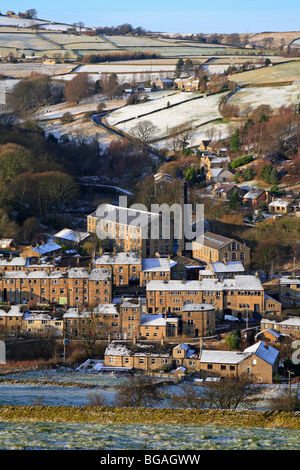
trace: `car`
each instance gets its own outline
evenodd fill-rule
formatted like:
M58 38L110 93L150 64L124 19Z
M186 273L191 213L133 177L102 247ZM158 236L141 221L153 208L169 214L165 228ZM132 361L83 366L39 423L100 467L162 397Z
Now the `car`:
M224 318L224 320L231 321L239 321L239 319L231 315L225 315Z

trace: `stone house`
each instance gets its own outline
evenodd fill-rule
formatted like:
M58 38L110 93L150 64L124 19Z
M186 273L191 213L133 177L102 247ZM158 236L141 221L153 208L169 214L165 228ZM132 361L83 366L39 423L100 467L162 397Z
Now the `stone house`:
M141 266L142 262L140 257L137 253L131 252L121 252L117 253L105 253L95 259L94 264L95 268L102 268L111 269L112 272L113 286L128 286L133 284L138 285L140 276Z
M119 308L121 320L121 333L123 339L131 339L140 336L140 324L143 308L142 298L130 298L122 297L121 302L119 305Z
M243 197L243 205L253 209L257 209L258 208L260 204L265 204L269 205L269 204L273 199L274 197L267 191L262 189L256 188L251 188Z
M38 260L42 258L52 257L60 256L62 253L62 247L56 243L54 242L49 242L47 243L41 243L40 245L36 246L30 246L28 247L20 253L20 257L29 258L27 257L35 258Z
M164 90L167 89L171 89L173 86L174 85L173 80L167 78L163 79L163 78L161 79L157 78L157 79L150 82L151 86L155 85L156 89Z
M225 182L223 183L217 183L212 191L213 198L225 200L229 200L232 195L237 191L240 197L244 195L244 191L233 183Z
M215 310L214 305L210 304L196 303L183 304L181 317L182 325L182 333L184 336L199 337L204 337L208 336L215 331Z
M8 309L1 308L0 313L0 330L2 334L19 334L22 330L22 324L23 312L20 306L13 306Z
M286 215L292 212L293 210L294 204L293 200L283 199L276 199L269 203L269 211L272 215L272 213L282 215Z
M207 171L206 176L206 180L209 182L213 182L213 183L230 181L233 179L233 175L234 176L232 172L226 169L217 167L219 168L211 168Z
M222 319L224 314L231 314L241 318L247 315L250 319L254 313L262 314L264 310L264 291L260 281L256 276L248 275L237 275L232 279L226 279L221 282L217 279L203 279L200 281L178 281L172 280L167 282L155 281L150 281L146 287L146 300L148 312L156 314L157 313L182 314L182 309L185 304L210 304L214 306L217 318Z
M300 318L295 316L296 317L290 317L287 319L279 322L265 318L262 319L260 325L260 330L261 332L266 330L271 329L282 334L283 335L288 336L293 339L296 339L300 337Z
M178 318L173 317L169 317L165 315L153 315L145 314L141 316L140 329L140 337L149 340L161 340L165 338L170 338L178 336Z
M3 303L8 301L12 304L27 304L30 302L39 305L47 305L51 304L60 305L67 305L71 307L78 307L82 305L94 305L98 303L110 303L112 296L111 275L109 271L104 269L96 269L72 268L66 272L47 270L5 271L0 280L0 298Z
M104 204L96 211L87 216L87 231L91 233L97 233L99 237L109 240L112 246L117 251L137 253L142 258L149 258L154 257L157 253L164 254L168 254L173 253L174 237L174 230L172 226L172 221L170 221L170 236L166 238L162 236L162 214L155 213L109 204ZM149 233L156 235L150 237Z
M300 277L294 276L287 276L279 278L279 300L284 308L300 308Z
M131 345L127 343L117 342L111 342L106 349L104 356L104 365L107 367L116 368L125 367L129 370L133 369L136 371L152 372L161 370L165 367L172 367L173 360L172 355L172 347L166 344L165 345L155 344L135 344Z
M63 319L53 316L49 313L45 313L44 311L25 311L22 321L22 330L27 333L36 334L48 334L53 336L63 337L63 329L64 328Z
M282 306L281 302L280 302L269 295L265 293L264 296L264 307L265 315L270 315L281 316L282 312Z
M240 373L247 373L252 375L254 379L261 383L272 384L274 375L277 374L279 362L279 351L262 341L259 341L242 352L230 351L226 351L202 350L200 356L200 370L207 376L227 376L232 374L237 375Z
M140 285L144 287L148 281L153 280L169 280L171 275L171 264L169 258L156 257L154 258L147 258L142 260L142 265L140 273Z
M259 383L272 384L274 376L278 370L279 358L279 351L263 341L259 341L242 352L230 351L207 350L182 343L174 347L167 345L135 344L130 347L129 345L116 342L110 343L105 351L104 360L104 365L116 369L125 367L131 370L141 371L149 373L159 371L167 366L175 373L180 367L182 371L191 372L198 372L203 378L212 377L221 377L243 373L251 374Z
M226 237L210 232L206 231L203 236L203 239L192 242L192 257L195 259L208 264L215 262L224 262L224 260L228 262L239 261L244 265L246 272L249 268L250 264L250 248L238 241L231 238Z

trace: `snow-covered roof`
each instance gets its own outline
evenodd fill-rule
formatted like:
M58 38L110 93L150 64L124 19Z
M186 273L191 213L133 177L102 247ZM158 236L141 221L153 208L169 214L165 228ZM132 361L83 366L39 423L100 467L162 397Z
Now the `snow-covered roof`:
M179 280L162 281L156 280L152 280L147 283L146 288L147 291L158 290L162 291L177 290L181 291L184 290L194 290L192 291L200 290L200 281L189 281L183 282Z
M299 285L300 283L300 277L282 277L279 279L279 283L280 285L291 284L295 284Z
M235 290L256 290L263 291L263 287L259 278L253 275L235 275L234 279L227 279L223 281L224 289Z
M214 305L210 304L202 303L185 303L182 308L182 311L189 311L187 312L194 311L202 311L213 310L215 309Z
M43 255L56 251L61 250L61 246L52 241L52 242L47 243L34 247L31 249L41 255Z
M272 207L272 206L276 207L277 206L284 207L288 207L292 202L292 201L281 199L277 199L273 201L268 205Z
M281 322L276 322L275 320L261 319L261 323L262 325L267 324L275 325L292 326L296 326L300 327L300 317L293 316L295 317L289 317L288 319L284 320Z
M160 357L171 357L170 353L166 351L164 352L156 353L153 345L149 344L138 344L137 347L139 349L132 351L127 345L120 343L116 342L112 342L107 346L105 353L106 356L136 356L141 357L145 356Z
M110 204L103 204L98 207L96 211L91 214L90 213L90 217L94 217L100 220L110 221L116 223L125 225L129 225L133 227L139 227L148 226L150 220L159 217L159 213L153 213L133 208L129 208L121 206L117 206Z
M2 309L0 309L0 317L9 317L18 316L22 316L23 314L21 310L21 307L16 305L17 306L12 306L8 312Z
M264 191L263 189L255 188L251 188L244 196L245 199L255 199L259 197L260 195L264 193Z
M3 276L3 278L10 279L44 279L48 278L53 279L58 279L64 277L64 273L63 273L59 271L53 271L49 273L45 270L38 270L36 271L29 271L28 273L25 271L4 271Z
M178 318L165 318L163 315L159 314L153 314L155 315L147 314L143 314L142 316L141 314L140 325L143 326L166 326L168 322L169 324L170 322L174 323L178 323Z
M63 316L65 318L90 318L91 316L91 312L84 310L80 310L77 308L69 308L65 313Z
M117 306L114 304L99 304L94 308L93 313L96 314L103 314L114 315L118 314Z
M56 321L57 319L52 317L51 315L42 311L26 311L23 318L25 320L30 320L45 321L45 320L49 321L54 320Z
M266 362L270 364L274 364L279 355L279 351L271 346L266 344L264 341L261 341L245 349L244 352L247 353L249 352L253 354Z
M111 277L111 273L109 269L103 268L95 268L90 271L90 273L84 268L71 268L68 272L68 277L71 278L87 278L91 280L109 280Z
M0 261L0 266L25 266L26 262L26 258L22 257L14 257L10 260L2 259Z
M170 271L170 260L167 258L162 258L156 257L154 258L148 258L142 259L142 271L153 271L155 272L160 271L158 272L165 271Z
M89 318L91 317L91 313L98 314L118 314L118 312L117 308L115 304L98 304L93 310L93 312L89 311L91 310L74 308L69 308L64 315L64 318Z
M245 353L246 352L225 351L211 350L207 350L203 349L201 353L200 360L201 363L235 364L239 363L248 357L251 356L251 352Z
M55 234L54 236L55 238L59 238L73 242L79 243L91 235L89 234L91 233L78 231L66 228L65 228Z
M146 291L153 291L157 290L164 291L211 291L234 290L255 290L263 291L263 287L259 278L253 275L235 275L234 279L226 279L221 282L217 279L211 278L207 279L187 281L173 280L166 281L154 280L149 281L146 286Z
M133 252L120 252L115 254L109 253L105 253L99 257L98 256L95 260L95 265L116 265L137 264L141 264L141 259L139 255Z
M246 271L241 261L227 261L226 263L220 262L215 262L211 263L211 266L214 272L219 273L227 273L242 272Z

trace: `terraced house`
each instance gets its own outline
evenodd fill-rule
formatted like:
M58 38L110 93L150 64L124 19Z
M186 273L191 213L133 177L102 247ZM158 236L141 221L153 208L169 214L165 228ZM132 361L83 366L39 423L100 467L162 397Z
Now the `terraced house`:
M2 302L9 302L12 304L23 304L34 303L38 305L49 304L53 304L73 306L88 305L95 305L98 303L110 303L112 296L111 275L110 271L103 269L93 269L89 270L82 268L72 268L66 272L54 271L47 270L41 271L5 271L2 275L0 282L0 297Z
M292 276L283 277L279 279L279 299L283 307L288 308L288 307L295 308L300 308L300 277Z
M230 261L240 261L243 265L246 272L249 268L250 264L250 248L238 241L231 238L226 237L210 232L205 232L201 243L197 241L193 241L192 246L192 255L194 259L207 263Z
M105 352L104 361L104 365L112 370L118 370L118 368L140 371L145 371L149 373L158 372L164 369L169 369L175 374L179 367L184 372L198 372L202 379L209 377L222 377L230 375L237 375L243 372L250 374L259 382L269 384L273 383L273 377L278 372L279 358L279 351L263 341L259 341L248 348L241 352L229 351L208 350L183 343L173 347L169 344L138 344L130 345L119 342L113 342L109 344Z
M148 313L173 313L182 314L182 309L185 304L210 304L214 306L217 318L222 318L223 313L231 314L241 317L247 314L249 318L255 313L263 313L264 309L264 290L258 277L250 275L238 275L231 279L226 279L221 282L217 279L203 279L200 281L179 281L173 280L164 282L162 281L150 281L146 287L146 297Z
M100 256L96 258L94 264L95 268L104 268L112 270L112 278L114 286L128 286L134 284L139 284L140 275L142 262L141 258L137 253L127 252L121 252L117 253L105 253Z

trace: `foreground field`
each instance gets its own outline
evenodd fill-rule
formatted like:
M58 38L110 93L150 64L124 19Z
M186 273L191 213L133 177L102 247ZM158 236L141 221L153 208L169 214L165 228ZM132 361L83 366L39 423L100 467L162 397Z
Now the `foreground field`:
M110 424L88 423L51 423L31 422L24 423L0 422L0 449L11 450L52 450L56 449L65 450L139 450L143 449L152 450L202 450L299 450L300 446L299 439L299 431L282 429L252 428L244 428L237 426L222 426L199 424L195 425L167 424L146 424L128 423L124 424L114 423Z

